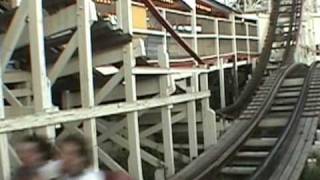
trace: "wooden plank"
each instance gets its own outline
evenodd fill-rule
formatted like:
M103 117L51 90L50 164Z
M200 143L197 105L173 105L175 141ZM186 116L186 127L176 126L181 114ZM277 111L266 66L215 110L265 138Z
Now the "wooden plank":
M39 113L47 110L52 108L51 95L51 89L49 86L49 81L47 77L46 66L45 61L44 38L43 26L42 1L29 1L29 27L30 46L31 56L32 80L32 84L34 104L35 112ZM38 132L45 135L52 140L55 138L55 127L46 127Z
M208 148L212 145L217 143L217 134L216 119L216 115L214 111L210 108L209 98L205 98L201 100L201 108L202 124L203 128L204 148L206 149ZM200 75L200 89L201 91L205 91L209 90L208 83L208 74L205 73Z
M1 179L11 179L10 168L10 164L9 151L8 149L9 145L8 138L7 134L0 134L0 160L1 164L0 169L0 175ZM4 103L3 88L0 88L0 121L3 121L5 117ZM0 84L3 84L2 76L3 78L3 76L1 64L0 65Z
M76 31L69 41L64 50L61 54L58 59L53 66L49 71L48 76L52 84L54 84L54 83L59 76L61 72L63 72L70 59L78 46L77 39L78 41L78 32Z
M171 108L169 104L168 106L162 107L161 110L162 135L163 139L164 149L164 153L165 165L167 169L166 175L167 177L172 176L175 172L174 156L173 151L173 144L172 129L172 125ZM159 80L160 88L160 97L166 97L170 96L170 90L169 92L170 84L170 76L166 75L167 76L161 76ZM169 56L166 50L166 47L162 46L161 45L158 52L159 64L161 68L170 68Z
M89 108L94 106L94 98L93 75L92 56L91 35L90 12L91 11L90 7L90 1L86 0L77 0L77 10L78 16L77 20L78 32L78 43L79 59L80 79L81 99L81 103L83 108ZM89 139L91 148L92 148L92 152L91 156L93 161L93 168L97 170L98 168L98 156L96 132L96 123L95 118L91 118L84 122L83 128L85 136Z
M198 155L198 149L197 130L197 125L196 120L197 122L196 111L197 113L196 103L195 101L191 101L187 103L187 115L188 127L188 131L189 149L189 153L190 159L193 159L197 157ZM193 73L191 80L190 87L188 87L190 93L191 92L198 92L199 90L199 86L198 75L197 73Z
M2 87L3 92L3 96L8 102L11 106L16 107L21 107L23 106L21 102L13 95L7 87L7 86L3 84Z
M0 48L2 52L1 51L0 57L1 63L2 73L4 73L8 63L10 59L18 41L23 31L26 24L26 23L25 19L28 13L28 5L29 1L23 1L20 5L15 14L10 24L10 26L5 35Z
M30 115L17 118L9 118L1 122L0 123L0 133L15 131L31 128L35 128L52 125L79 121L92 118L118 114L147 109L155 108L167 105L184 103L193 99L200 99L211 96L208 90L207 92L189 93L182 95L176 95L165 98L158 98L146 100L139 100L135 102L131 103L118 103L88 108L82 108L70 110L65 110L57 112L37 113L39 114Z
M21 97L32 96L33 94L32 90L28 89L14 89L10 90L10 91L14 97L18 98Z
M99 147L98 150L99 159L108 167L112 170L115 171L119 171L126 172L126 170L122 167L106 153Z
M127 123L126 118L123 118L122 120L107 131L105 132L99 132L103 134L98 137L98 143L100 143L106 140L116 134L117 132L126 127ZM140 112L138 116L140 117L141 116L148 112L147 111L143 111L141 112Z
M142 149L141 150L141 156L143 160L144 160L151 165L155 167L157 167L160 163L160 165L164 165L164 163L160 160L155 157L151 154L147 152ZM126 139L119 135L115 135L110 138L110 139L117 144L122 147L128 150L129 150L129 143ZM101 132L106 131L108 131L109 128L106 127L103 122L99 121L101 122L97 122L98 126L97 127Z
M3 82L6 83L18 83L22 82L31 81L31 76L30 72L22 71L10 71L5 73L4 72L3 78Z
M96 104L100 104L111 91L123 80L124 76L124 67L121 67L118 73L111 78L96 94L95 98L95 102Z
M6 118L11 118L20 116L29 115L33 113L34 113L34 108L30 106L17 107L13 107L9 106L11 107L5 107L5 112Z
M140 138L145 138L161 130L162 128L162 124L157 124L155 125L150 127L146 129L141 132L140 133ZM186 117L186 112L182 111L184 112L181 112L174 116L172 118L171 124L174 124L180 121Z
M164 153L164 148L163 144L157 143L151 140L147 139L141 139L141 143L142 145L153 149L161 153ZM190 162L190 158L187 156L183 154L176 151L173 151L175 158L180 160L184 163L186 163L186 164Z

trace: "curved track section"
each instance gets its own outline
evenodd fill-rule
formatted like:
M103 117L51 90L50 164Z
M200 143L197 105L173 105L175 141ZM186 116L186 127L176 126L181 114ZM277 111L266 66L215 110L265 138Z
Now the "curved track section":
M240 117L241 121L237 121L221 139L218 144L214 146L169 180L206 180L210 179L225 180L298 180L302 171L313 141L319 119L320 106L319 102L320 96L320 62L315 62L310 69L301 64L296 64L292 65L287 68L283 67L274 75L270 76L260 88L257 94L249 105Z
M233 178L240 179L241 176L244 180L253 174L253 172L257 171L259 166L264 163L269 154L273 149L274 145L281 136L284 128L287 125L282 123L280 128L269 128L274 123L278 123L277 119L283 119L288 120L294 107L290 106L283 106L283 103L291 102L297 102L299 95L299 88L303 82L304 77L308 68L300 64L294 64L287 68L283 67L276 73L268 78L253 99L253 100L241 116L242 120L235 123L220 140L218 144L205 152L201 156L169 180L178 180L210 179L224 179ZM275 121L269 120L275 118ZM248 166L250 162L252 165Z
M243 110L244 104L248 104L252 98L252 96L256 91L262 82L266 72L269 74L280 67L282 65L289 64L293 62L293 56L297 42L298 33L300 28L301 20L302 5L302 0L273 0L273 8L272 12L270 16L270 20L268 32L264 46L260 56L258 65L253 73L253 77L248 83L237 100L234 104L223 109L216 113L222 116L238 116L241 111Z

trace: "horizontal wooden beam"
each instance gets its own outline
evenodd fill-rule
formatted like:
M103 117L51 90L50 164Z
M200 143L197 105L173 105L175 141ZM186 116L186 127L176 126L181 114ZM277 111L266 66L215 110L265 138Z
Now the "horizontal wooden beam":
M0 133L4 133L26 129L31 128L37 128L41 127L54 125L62 123L67 123L79 121L92 118L112 115L131 112L136 111L140 111L146 109L155 108L173 104L177 104L186 102L198 99L202 99L210 96L210 91L206 91L204 92L190 93L181 95L177 95L169 97L163 98L158 98L145 100L141 100L131 103L118 103L107 105L96 106L91 108L81 108L77 109L54 112L41 113L19 117L6 119L0 122Z

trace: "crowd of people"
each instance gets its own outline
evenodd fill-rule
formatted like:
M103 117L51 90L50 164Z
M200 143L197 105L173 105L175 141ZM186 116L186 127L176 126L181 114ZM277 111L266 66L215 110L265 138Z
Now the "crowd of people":
M12 180L133 180L126 173L118 172L114 172L94 171L91 167L90 149L87 144L84 138L75 135L71 135L61 140L54 148L44 137L34 136L25 136L17 145L16 150L21 162L21 166L17 169L13 175Z

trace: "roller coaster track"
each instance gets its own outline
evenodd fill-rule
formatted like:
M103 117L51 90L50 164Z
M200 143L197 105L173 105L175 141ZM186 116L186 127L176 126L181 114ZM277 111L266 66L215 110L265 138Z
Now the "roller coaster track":
M234 104L218 111L217 114L223 117L237 117L243 109L244 105L249 103L252 98L252 96L256 91L263 81L266 71L269 71L269 74L283 65L289 64L293 62L293 57L295 49L297 42L301 21L302 5L303 5L302 0L273 0L273 5L272 12L270 16L270 20L269 27L265 43L260 56L258 65L253 73L252 79L248 83L237 100Z
M320 97L320 83L318 82L320 78L320 64L316 61L309 70L305 65L297 64L282 67L273 75L269 77L259 89L251 102L244 111L237 122L231 127L227 133L222 136L218 144L212 147L185 168L169 179L172 180L205 180L209 179L224 180L240 180L244 179L257 180L292 180L299 179L301 173L306 159L311 147L318 121L318 116L320 108L318 101Z

